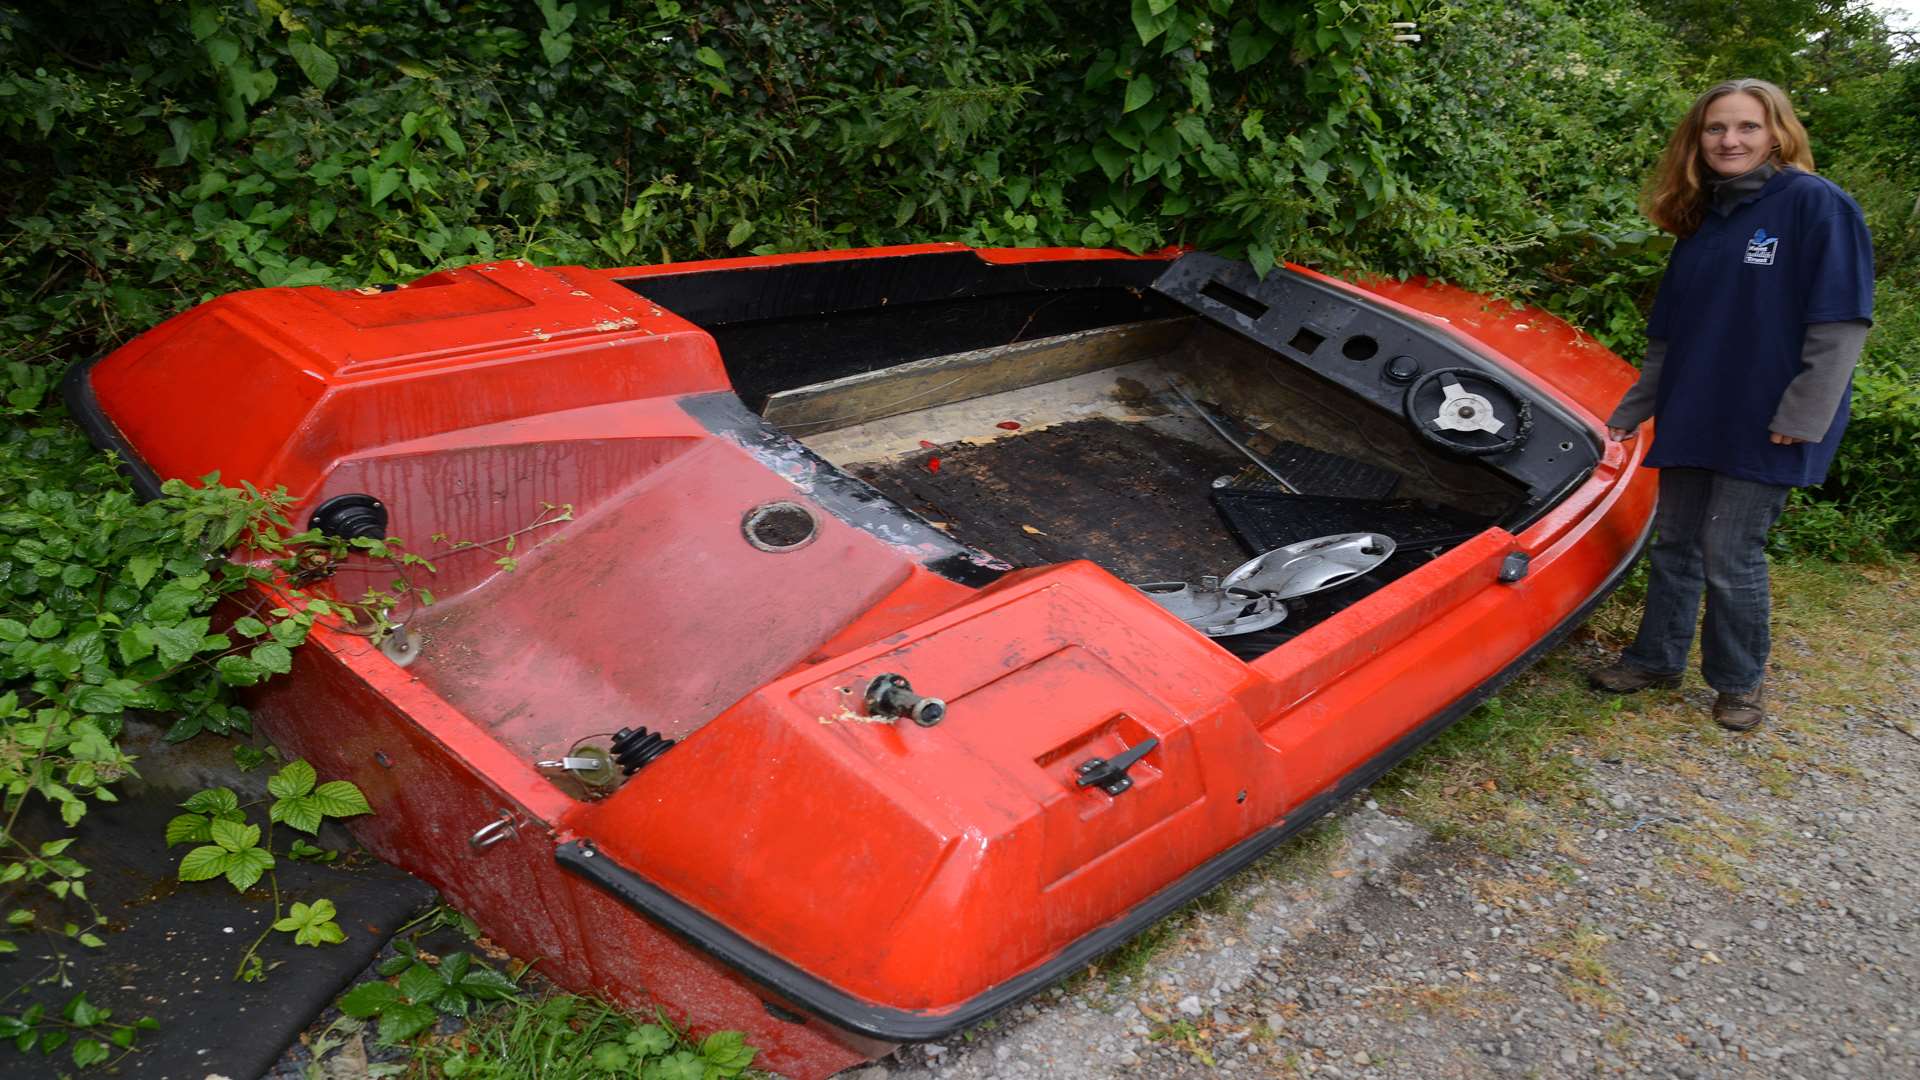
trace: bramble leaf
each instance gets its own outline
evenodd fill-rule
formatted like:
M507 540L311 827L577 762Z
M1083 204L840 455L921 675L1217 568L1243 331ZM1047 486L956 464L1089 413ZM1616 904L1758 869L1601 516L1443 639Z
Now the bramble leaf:
M447 986L433 967L422 960L412 965L399 976L396 985L401 994L409 1000L416 1003L429 1004L446 992Z
M222 874L226 868L228 851L216 845L206 845L192 849L182 860L178 869L178 878L183 881L194 881L209 880Z
M518 988L512 981L498 971L482 967L468 972L458 980L458 988L467 995L482 1000L505 1000L517 996Z
M257 882L275 863L274 857L267 851L257 847L249 847L230 854L224 872L229 883L238 891L243 892Z
M395 1004L382 1010L380 1014L379 1037L382 1042L393 1043L405 1040L424 1030L434 1022L436 1013L432 1006L421 1004Z
M372 813L372 809L361 791L351 781L337 780L320 785L311 798L320 811L328 817L341 818Z
M388 1008L401 1003L400 993L392 984L381 981L362 983L340 997L337 1003L342 1012L349 1016L364 1019L378 1015Z
M193 812L219 816L223 812L237 811L239 806L238 797L231 789L224 787L217 787L197 792L180 804L184 808Z
M339 943L345 939L345 932L334 919L336 912L331 900L319 899L310 904L296 902L292 904L288 915L274 923L274 930L293 933L296 944L316 947L327 944Z
M230 852L238 852L255 847L258 843L261 829L255 825L215 818L210 824L210 833L215 844Z
M324 816L311 795L302 797L277 799L270 807L269 815L272 820L312 835L316 834Z
M289 762L270 778L267 785L269 793L283 799L303 796L313 791L317 778L315 769L303 759Z
M167 824L165 835L166 845L170 847L179 843L209 843L212 839L210 818L199 814L183 814L175 817Z

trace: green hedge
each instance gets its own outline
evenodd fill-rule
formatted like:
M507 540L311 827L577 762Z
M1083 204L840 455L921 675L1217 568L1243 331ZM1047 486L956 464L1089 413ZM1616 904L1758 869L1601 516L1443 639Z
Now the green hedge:
M601 265L936 239L988 244L1197 245L1266 264L1288 258L1337 269L1431 275L1546 304L1631 356L1669 243L1637 214L1635 190L1704 65L1739 60L1797 82L1824 166L1867 203L1882 250L1881 324L1859 389L1860 415L1825 500L1878 543L1911 548L1920 511L1902 438L1914 420L1907 343L1920 256L1913 219L1920 123L1915 64L1895 56L1879 23L1854 8L1799 2L1771 11L1737 57L1717 55L1693 5L1641 7L1635 0L1469 0L1435 7L1408 0L1057 0L694 4L538 0L318 0L314 3L105 0L79 8L0 3L0 215L8 223L0 254L2 389L14 415L32 415L65 362L104 351L195 301L240 287L408 280L439 266L500 257Z

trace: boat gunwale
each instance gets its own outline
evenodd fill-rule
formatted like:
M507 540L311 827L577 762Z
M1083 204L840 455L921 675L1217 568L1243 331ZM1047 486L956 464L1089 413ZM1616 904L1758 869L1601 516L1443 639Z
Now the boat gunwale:
M558 865L607 892L645 918L680 937L742 975L847 1031L892 1042L926 1042L952 1035L1036 993L1115 948L1280 845L1356 791L1367 786L1483 702L1557 646L1624 582L1646 547L1652 532L1651 514L1635 542L1600 585L1544 635L1513 660L1298 807L1279 822L1253 834L1207 860L1108 923L1068 943L1052 957L947 1009L907 1009L875 1004L843 990L776 955L600 852L590 838L563 841L554 848Z

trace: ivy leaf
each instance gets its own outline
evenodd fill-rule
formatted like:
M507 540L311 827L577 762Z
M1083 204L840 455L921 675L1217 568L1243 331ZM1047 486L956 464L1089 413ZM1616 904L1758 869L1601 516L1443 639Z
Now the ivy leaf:
M316 770L304 760L297 759L289 762L270 778L267 785L269 793L279 798L293 798L306 795L313 790L317 779Z
M1241 20L1235 24L1229 37L1228 48L1230 62L1234 70L1239 71L1255 65L1266 59L1278 43L1280 38L1251 20Z
M310 33L300 32L293 35L288 44L288 48L296 63L312 84L323 91L329 88L339 75L339 65L336 59L313 42Z
M722 73L726 73L726 61L717 51L710 47L702 46L695 50L695 59L699 62L713 68Z
M110 1048L104 1043L97 1040L89 1039L74 1042L71 1053L72 1061L77 1068L86 1068L106 1061L111 1055Z
M543 55L550 66L557 65L567 58L573 48L573 36L569 33L558 33L544 29L539 32L539 41Z
M1278 34L1288 34L1293 32L1295 21L1299 16L1285 0L1258 0L1256 7L1260 19L1269 29Z
M235 620L232 628L236 633L249 638L259 637L267 633L267 627L265 623L258 619L251 616L243 616Z
M1149 43L1166 31L1177 17L1179 12L1173 10L1174 0L1131 0L1131 19L1142 44Z
M1150 76L1139 74L1130 79L1126 86L1123 113L1130 113L1148 104L1154 97L1154 83Z
M1276 263L1276 254L1272 244L1263 242L1248 244L1248 255L1249 261L1257 277L1264 278Z
M1123 148L1110 141L1104 140L1095 144L1091 152L1094 158L1110 181L1118 180L1127 167L1127 156Z
M338 216L338 207L332 200L319 197L309 200L308 211L308 225L314 234L324 234L328 227Z
M404 178L401 169L383 169L375 167L369 170L369 207L376 207L401 186Z
M323 784L313 793L312 798L319 810L328 817L341 818L372 813L372 809L360 789L349 781L337 780Z

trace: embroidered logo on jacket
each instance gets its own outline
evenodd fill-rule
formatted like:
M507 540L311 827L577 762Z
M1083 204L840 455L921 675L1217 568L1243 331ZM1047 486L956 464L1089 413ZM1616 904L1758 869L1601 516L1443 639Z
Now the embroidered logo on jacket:
M1779 241L1778 236L1770 237L1762 227L1755 232L1746 245L1744 263L1754 265L1770 265L1774 263Z

